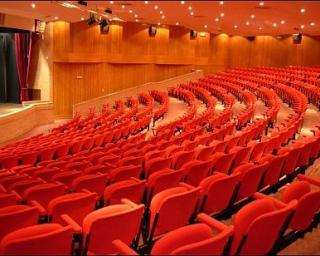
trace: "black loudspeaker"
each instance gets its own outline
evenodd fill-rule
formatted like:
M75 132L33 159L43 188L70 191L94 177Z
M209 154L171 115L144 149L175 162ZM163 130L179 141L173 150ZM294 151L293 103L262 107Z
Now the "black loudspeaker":
M155 26L150 26L148 32L149 30L149 36L154 37L156 35L157 29Z
M301 44L302 38L302 34L298 33L300 34L293 34L292 39L294 44Z
M255 36L247 36L247 40L250 41L254 41L255 40Z
M109 29L109 24L107 20L103 19L103 21L102 19L99 25L100 25L100 31L106 33L108 33Z
M190 33L190 39L195 39L197 36L197 31L193 30L191 30Z

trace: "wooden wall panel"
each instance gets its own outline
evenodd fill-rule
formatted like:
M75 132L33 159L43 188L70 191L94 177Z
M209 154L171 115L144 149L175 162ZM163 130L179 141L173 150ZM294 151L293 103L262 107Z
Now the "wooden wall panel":
M320 64L320 38L303 37L302 45L293 45L291 36L279 39L271 36L257 36L254 41L250 41L246 38L239 36L230 36L226 34L199 36L194 40L190 39L189 30L185 28L176 26L158 28L155 37L148 36L148 26L135 23L112 24L108 33L101 33L98 26L89 26L84 22L70 24L61 21L53 23L53 57L54 61L53 78L54 109L57 116L70 116L72 112L72 105L78 102L153 81L158 81L189 72L194 69L203 69L205 74L219 72L231 67L279 66L294 65L311 65Z

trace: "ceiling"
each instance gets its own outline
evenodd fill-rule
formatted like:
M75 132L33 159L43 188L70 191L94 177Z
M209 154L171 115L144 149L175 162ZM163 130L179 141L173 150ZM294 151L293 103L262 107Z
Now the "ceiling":
M77 1L0 1L0 12L15 15L48 21L63 20L70 22L77 22L88 19L90 10L96 12L100 16L103 14L110 19L115 18L119 18L125 21L135 22L159 25L177 25L182 26L199 31L207 31L215 34L223 32L234 35L277 35L290 34L299 32L311 35L320 35L320 1L314 1L206 1L87 1L87 6L79 5ZM68 8L61 5L64 3L74 4L75 8ZM106 8L112 9L112 15L108 15L104 12Z

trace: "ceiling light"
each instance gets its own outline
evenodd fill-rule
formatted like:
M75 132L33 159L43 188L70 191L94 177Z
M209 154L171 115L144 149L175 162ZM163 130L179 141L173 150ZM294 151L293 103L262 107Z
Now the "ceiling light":
M303 8L301 9L300 10L301 13L305 13L305 9Z
M163 12L164 11L160 10L160 14L163 14Z
M194 13L192 12L190 12L190 15L194 15Z
M247 26L251 24L250 23L248 20L246 23Z
M180 1L180 2L183 6L185 3L185 1Z
M264 2L260 2L259 4L260 6L264 6Z
M280 23L282 24L285 24L285 21L283 20L282 19Z
M138 22L140 20L136 19L135 18L135 22Z
M204 28L208 28L208 25L204 25Z
M224 13L220 13L220 16L223 17L224 17Z
M55 16L54 19L57 20L60 18L57 16Z
M110 4L113 4L114 2L115 1L110 1Z
M161 15L163 16L160 18L165 19L165 15Z
M257 28L260 30L262 30L262 27Z
M305 28L305 25L301 25L300 28L303 29Z
M199 32L199 36L204 37L206 37L206 32Z
M220 1L219 4L222 5L225 3L222 1Z
M159 27L161 24L160 22L157 23Z
M150 3L148 1L144 1L145 5L146 4Z
M253 14L250 16L253 20L255 17L255 15Z
M179 22L176 22L176 26L179 26Z
M133 13L133 10L129 10L129 13Z
M137 18L138 16L138 14L134 14L134 17Z
M273 27L277 27L277 23L273 23Z
M36 6L35 2L34 4L33 2L31 5L32 8L35 8Z
M315 26L315 22L311 22L310 25L311 26Z
M215 18L215 21L218 22L219 20L219 18Z
M188 9L191 10L192 10L192 6L189 6Z
M70 3L64 2L66 3L62 3L61 5L67 8L79 8L79 7L71 3Z
M121 8L124 9L125 7L125 5L121 5Z
M238 27L238 25L234 25L234 28L237 29Z
M84 17L81 17L81 21L84 21Z
M158 8L157 4L156 6L155 4L154 9L157 10Z

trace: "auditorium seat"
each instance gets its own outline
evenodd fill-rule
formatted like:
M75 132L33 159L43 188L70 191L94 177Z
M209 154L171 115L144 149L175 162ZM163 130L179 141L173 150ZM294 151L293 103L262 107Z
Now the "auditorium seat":
M187 162L179 169L183 171L184 181L184 182L193 186L198 186L201 181L209 175L209 173L211 165L211 161L209 160L207 161L193 160L188 162Z

